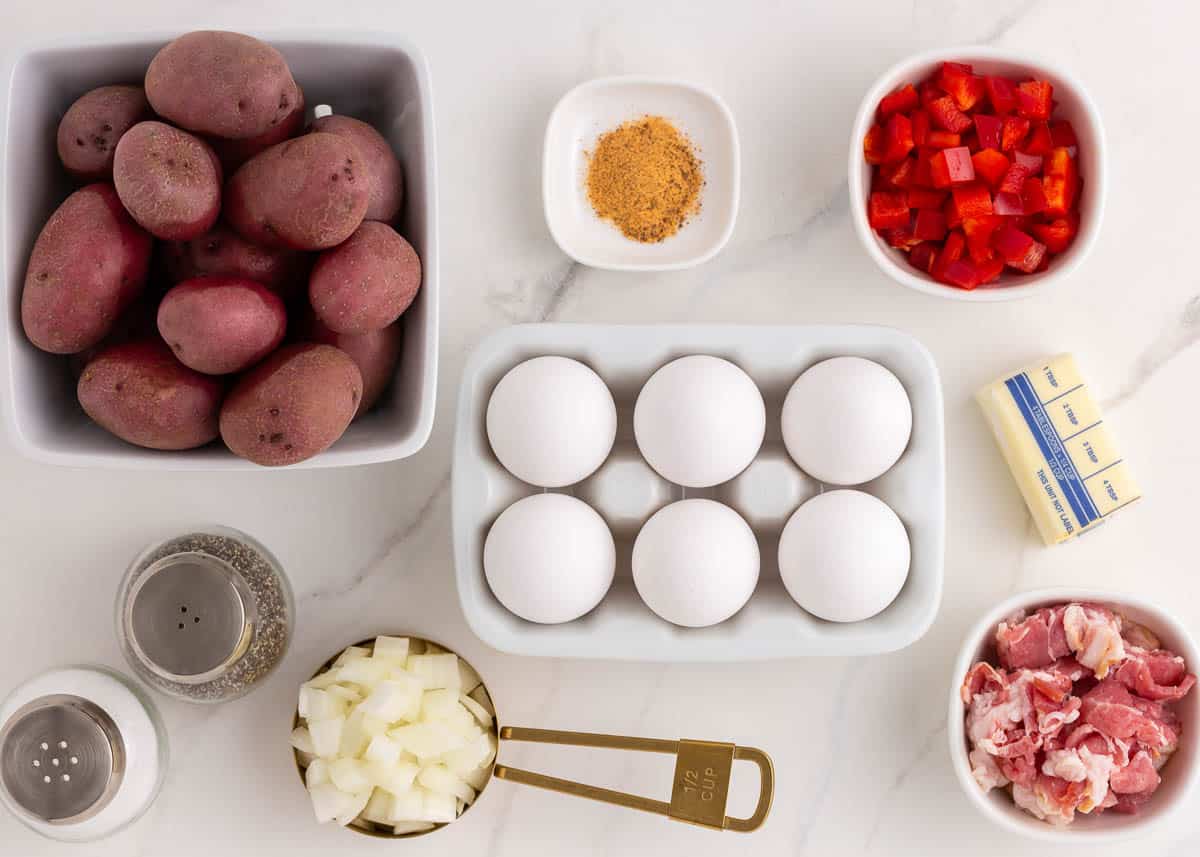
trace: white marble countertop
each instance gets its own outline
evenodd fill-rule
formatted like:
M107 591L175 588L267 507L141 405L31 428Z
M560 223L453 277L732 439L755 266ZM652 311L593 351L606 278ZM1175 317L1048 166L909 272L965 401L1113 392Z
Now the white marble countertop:
M963 797L949 767L944 722L949 672L961 635L978 614L1007 593L1048 584L1094 584L1156 595L1200 628L1200 577L1195 570L1195 483L1200 463L1194 425L1200 414L1200 283L1191 267L1200 172L1191 165L1200 117L1193 108L1195 10L1179 5L1134 18L1127 4L928 0L829 3L587 2L434 3L192 0L171 3L8 0L0 49L66 33L209 27L262 30L310 25L403 32L425 49L432 68L438 126L444 286L440 400L434 438L410 460L359 469L238 474L109 473L39 467L0 447L0 542L4 547L0 634L11 654L0 662L0 693L53 664L94 661L122 668L110 614L114 588L129 559L147 542L198 522L224 522L258 536L281 558L298 593L298 633L288 658L266 685L238 702L202 709L156 697L169 728L173 760L164 790L148 815L116 838L78 848L53 844L0 813L0 853L7 855L379 854L389 847L313 823L284 741L296 685L324 655L368 629L407 628L458 646L490 680L508 723L656 736L724 739L763 747L773 755L779 776L773 815L754 835L722 834L505 783L494 783L468 818L435 836L390 847L411 855L765 855L936 854L1013 855L1029 845L991 827ZM949 514L944 604L932 631L907 650L883 657L722 666L592 663L514 658L490 652L466 628L453 588L448 487L454 396L465 355L484 333L512 322L545 320L618 322L865 322L897 326L923 339L940 364L946 395ZM922 297L887 280L859 248L847 214L845 159L851 119L864 89L891 62L929 46L989 42L1052 55L1088 84L1108 127L1111 181L1102 241L1080 271L1058 291L1024 303L969 305ZM740 216L731 243L715 261L690 271L649 277L573 267L554 246L541 215L541 140L549 110L562 93L587 77L622 72L659 73L706 83L728 100L740 128L744 178ZM1075 352L1099 393L1148 499L1094 536L1060 549L1043 549L970 395L1001 372L1060 349ZM670 774L664 759L513 746L504 757L517 764L666 798ZM1194 813L1136 846L1143 857L1193 854L1200 848ZM1088 848L1093 857L1128 853L1117 846Z

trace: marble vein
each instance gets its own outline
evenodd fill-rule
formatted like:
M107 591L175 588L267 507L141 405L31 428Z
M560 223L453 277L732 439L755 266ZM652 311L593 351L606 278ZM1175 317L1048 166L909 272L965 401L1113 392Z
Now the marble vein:
M889 786L885 798L880 804L871 828L863 845L863 851L868 851L878 835L883 824L887 809L891 802L888 798L894 798L899 795L903 786L922 766L939 745L947 729L944 720L927 733L909 762L899 769Z
M1196 294L1186 303L1178 320L1152 342L1137 359L1131 375L1113 396L1102 402L1102 407L1109 412L1121 406L1136 395L1158 371L1200 341L1200 294Z

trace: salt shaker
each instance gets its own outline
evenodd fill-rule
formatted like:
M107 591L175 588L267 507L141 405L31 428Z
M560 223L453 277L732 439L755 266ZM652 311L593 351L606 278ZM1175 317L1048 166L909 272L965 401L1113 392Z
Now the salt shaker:
M167 766L167 745L164 730L153 704L119 674L99 667L69 667L48 672L21 685L0 706L0 800L20 820L40 834L63 841L88 841L110 835L135 820L151 805L161 785Z
M117 634L123 653L136 674L154 688L182 700L203 703L221 702L242 696L267 677L282 658L290 641L295 617L291 589L280 565L265 547L245 534L229 528L215 527L182 535L148 547L131 565L118 590L116 617Z

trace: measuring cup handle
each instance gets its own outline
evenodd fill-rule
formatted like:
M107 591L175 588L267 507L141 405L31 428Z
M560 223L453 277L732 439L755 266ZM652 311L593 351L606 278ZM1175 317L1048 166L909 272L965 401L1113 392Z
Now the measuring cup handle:
M774 774L772 761L766 753L756 748L739 746L734 749L734 759L749 761L757 765L760 776L760 787L758 801L752 814L747 818L725 817L724 828L738 832L751 832L763 824L771 808L774 792Z

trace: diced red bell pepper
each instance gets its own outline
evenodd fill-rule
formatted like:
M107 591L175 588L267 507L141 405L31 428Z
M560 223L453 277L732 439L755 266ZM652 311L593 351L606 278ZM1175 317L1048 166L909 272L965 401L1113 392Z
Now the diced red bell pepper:
M1035 271L1045 255L1047 249L1045 245L1037 241L1031 236L1010 224L1006 224L994 234L992 245L1009 266L1028 273Z
M930 273L939 250L939 245L934 242L924 242L912 248L908 255L909 263L914 267L927 273Z
M938 86L934 80L931 78L921 82L918 86L918 92L921 105L926 108L934 101L942 98L945 94Z
M948 198L941 209L945 218L948 228L953 229L957 228L961 226L961 219L959 216L957 207L955 206L953 198Z
M1018 194L1009 192L998 192L995 197L994 204L994 210L996 214L1008 217L1015 217L1022 216L1026 214L1022 197Z
M947 195L944 191L930 190L919 188L908 188L906 195L907 204L910 209L925 210L940 210L946 199Z
M992 149L999 150L1001 145L1003 121L1000 117L979 113L972 116L981 149Z
M1014 162L1009 167L997 188L999 192L1014 194L1019 196L1022 190L1025 179L1029 176L1028 170L1018 162Z
M870 226L877 230L907 227L910 221L910 216L904 193L873 192L870 196L868 206L868 218Z
M992 199L988 189L984 184L976 182L960 186L954 187L951 193L960 221L992 214L993 210Z
M942 271L941 281L965 290L972 290L978 287L982 282L982 277L980 271L972 261L964 259L959 259L948 264Z
M1036 214L1045 210L1047 206L1047 201L1042 180L1033 175L1025 180L1021 191L1024 213L1029 215Z
M952 133L961 133L972 126L972 120L958 108L951 96L944 96L930 103L926 107L930 114L934 125Z
M1053 85L1046 81L1030 80L1017 85L1017 110L1020 115L1030 119L1043 120L1049 120L1053 107Z
M930 161L930 166L934 187L945 188L957 183L963 183L975 180L975 175L970 152L966 147L957 147L942 150L934 154Z
M934 129L927 132L926 143L927 147L937 149L953 148L959 146L962 142L960 134Z
M1046 161L1042 183L1047 203L1044 214L1052 218L1063 217L1073 209L1077 199L1080 183L1077 163L1070 155L1067 148L1059 147L1052 150Z
M1017 88L1015 82L1007 78L987 76L985 82L988 98L995 113L1002 116L1013 112L1017 109Z
M1032 155L1039 155L1043 156L1049 153L1054 146L1051 133L1048 124L1043 121L1034 121L1028 138L1022 146L1022 150Z
M1078 146L1078 140L1072 125L1068 120L1055 120L1050 123L1050 129L1053 145L1056 147L1065 147Z
M883 163L889 163L897 162L905 158L914 147L911 122L907 116L898 113L890 116L884 128L884 144Z
M994 148L986 148L972 155L972 162L976 175L983 179L989 186L994 188L1008 170L1010 163L1006 157Z
M881 164L879 168L879 175L886 185L896 189L905 189L910 186L916 171L916 157L907 157L898 162Z
M937 76L937 85L950 96L960 110L967 111L974 107L985 93L984 81L973 74L971 65L949 62L944 62Z
M1030 124L1028 119L1011 116L1006 116L1003 121L1002 132L1002 142L1001 147L1002 151L1011 151L1016 149L1023 141L1029 130Z
M877 165L882 163L885 149L884 130L881 125L873 125L865 135L863 144L865 161L870 164Z
M974 260L980 273L981 281L981 285L993 282L999 278L1005 267L1005 261L998 254L994 254L989 258L982 261Z
M1048 251L1052 253L1062 253L1068 248L1078 232L1079 224L1078 215L1073 212L1066 217L1056 219L1048 223L1036 223L1031 225L1030 229L1039 240L1046 245Z
M1030 175L1036 175L1041 172L1043 163L1043 156L1039 155L1032 155L1025 152L1017 151L1014 156L1016 162L1021 164L1027 168Z
M894 113L901 112L906 113L917 107L919 103L917 91L912 84L906 84L883 97L878 106L878 115L881 120L885 119Z
M966 220L962 224L966 242L967 250L972 260L978 264L988 261L995 256L990 244L992 235L1004 222L1004 218L998 215L992 214Z
M912 122L912 131L914 143L917 147L925 146L930 128L931 119L927 111L920 109L916 109L909 114L910 121Z
M982 149L979 143L978 137L974 130L972 129L961 135L961 145L966 146L971 154L974 155Z
M945 271L948 266L962 257L966 244L962 231L955 230L948 233L946 239L938 253L931 272L934 278L940 281L944 281Z
M931 161L936 152L935 150L925 149L920 149L917 153L917 166L912 181L913 187L934 188L931 165Z
M897 228L892 228L880 230L880 234L890 246L906 251L920 243L920 239L914 238L914 233L910 225Z
M921 241L941 241L947 233L947 226L944 214L939 210L922 209L917 211L912 233L913 237Z

